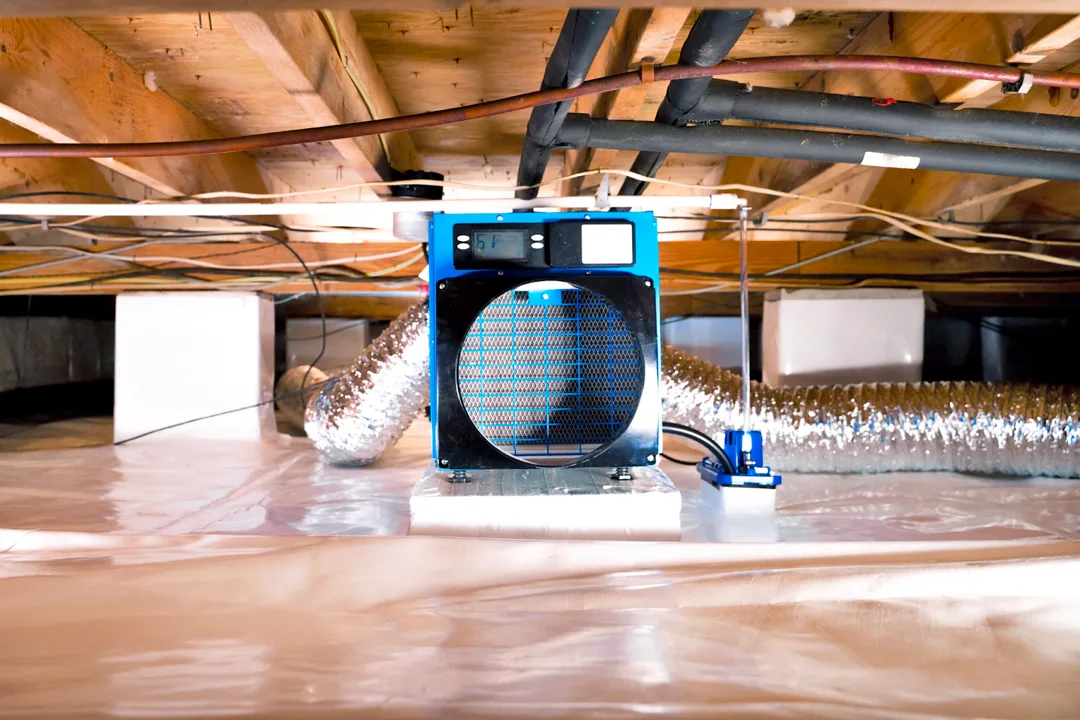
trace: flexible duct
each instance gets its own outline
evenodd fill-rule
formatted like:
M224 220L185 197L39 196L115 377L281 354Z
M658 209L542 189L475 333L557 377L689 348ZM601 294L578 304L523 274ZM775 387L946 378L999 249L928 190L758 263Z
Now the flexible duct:
M403 313L367 347L354 364L339 376L329 380L307 406L304 427L317 448L330 460L338 463L364 465L375 461L398 440L429 400L428 311L426 303L418 303Z
M763 433L767 463L777 470L804 472L960 471L1017 475L1080 476L1080 388L1011 384L957 383L875 384L820 387L771 388L754 383L751 403L753 428ZM719 439L726 430L742 427L739 376L674 349L663 349L662 396L665 420L688 425Z
M696 123L715 122L733 119L779 124L823 127L887 135L957 142L982 143L1045 150L1080 152L1080 118L976 108L959 110L916 103L873 98L749 86L731 81L715 80L709 84L708 91L689 115L689 120Z
M805 472L963 471L1021 475L1080 476L1080 389L1050 386L973 383L877 384L819 387L771 388L755 383L752 394L752 426L763 432L768 463L777 470ZM331 379L307 405L305 429L320 451L335 462L358 464L372 463L396 442L429 401L427 305L416 305L391 324L341 377ZM741 427L740 381L737 375L673 349L664 348L662 362L662 398L665 420L694 427L719 440L727 429ZM304 369L292 371L298 391Z
M570 114L563 126L559 139L561 146L574 148L591 147L621 150L643 149L653 151L788 159L987 174L1073 182L1080 182L1080 158L1076 154L981 145L937 142L914 142L888 137L767 128L716 125L676 128L648 122L598 120L582 114Z
M582 84L602 43L618 15L618 10L569 10L558 39L546 66L541 89L573 88ZM530 116L520 158L517 185L522 186L533 186L542 180L559 131L573 101L566 100L533 108ZM531 199L537 196L538 188L528 187L515 193L518 198Z
M698 17L691 29L680 51L679 65L705 67L715 65L725 59L745 30L754 14L753 10L737 10L704 10ZM685 125L689 116L706 94L710 81L701 77L673 81L669 84L664 100L657 112L655 122L673 126ZM653 177L666 159L667 152L639 152L630 170L637 174ZM648 184L633 178L626 178L618 194L624 195L641 195Z

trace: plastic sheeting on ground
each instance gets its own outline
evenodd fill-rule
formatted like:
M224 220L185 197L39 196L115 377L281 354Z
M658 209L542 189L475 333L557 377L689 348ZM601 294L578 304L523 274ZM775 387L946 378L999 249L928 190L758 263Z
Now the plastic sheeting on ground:
M786 477L778 497L779 544L692 543L710 521L699 518L693 470L667 468L684 493L684 543L537 541L420 537L312 537L326 534L399 536L408 530L408 495L428 460L426 427L418 426L377 465L361 469L328 467L302 438L261 445L152 443L0 455L0 633L0 717L471 717L475 716L628 717L649 714L704 717L867 718L1075 718L1080 714L1080 481L991 479L942 474Z
M283 436L271 443L163 441L67 450L0 454L0 528L133 533L238 533L264 535L404 535L409 529L409 495L430 461L428 424L420 420L388 454L374 465L362 468L337 467L322 460L306 439ZM777 492L777 534L782 541L875 541L951 539L1080 538L1080 481L1064 479L997 479L949 473L894 473L874 475L789 475ZM663 466L683 493L683 540L694 541L709 538L711 518L700 515L696 470L664 462ZM692 458L693 446L668 443L671 454Z

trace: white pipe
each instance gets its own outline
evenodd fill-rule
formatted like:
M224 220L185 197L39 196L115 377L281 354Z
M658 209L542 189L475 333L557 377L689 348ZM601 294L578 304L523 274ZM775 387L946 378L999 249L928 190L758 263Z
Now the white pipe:
M333 217L333 224L345 227L352 223L362 223L371 212L386 213L399 211L420 212L504 212L528 209L600 210L596 196L571 196L530 199L464 199L433 201L414 200L393 201L301 203L220 203L160 202L132 204L90 203L0 203L0 215L35 218L76 217L245 217L295 215ZM653 211L676 209L734 209L745 204L745 200L732 194L718 195L609 197L611 206Z

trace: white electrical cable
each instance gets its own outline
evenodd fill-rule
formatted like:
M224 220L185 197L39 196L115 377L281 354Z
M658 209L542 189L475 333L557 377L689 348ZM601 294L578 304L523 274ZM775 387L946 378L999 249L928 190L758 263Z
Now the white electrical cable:
M734 191L764 194L768 196L809 201L853 208L864 212L867 218L893 217L915 225L947 230L973 237L984 237L1040 245L1053 242L1002 233L992 233L931 219L926 219L846 201L831 200L744 184L703 185L649 177L630 171L606 167L548 179L533 185L508 187L504 186L480 185L455 181L419 179L392 181L372 181L325 189L284 193L258 194L227 191L204 193L179 199L149 199L134 204L141 206L177 202L181 200L233 197L253 199L272 199L333 193L362 188L419 185L501 192L538 188L574 179L597 175L616 175L659 185L720 193L713 196L719 205L707 209L734 209L745 202L730 193ZM508 203L519 202L515 200L486 199L471 201L429 201L434 203L455 202L491 203L495 212L506 209ZM375 201L360 204L372 209L386 209L390 207L388 202ZM626 196L628 202L633 197L634 203L655 201L656 197ZM310 229L329 230L342 230L350 228L336 226L316 226ZM543 209L549 199L537 198L530 202ZM100 217L93 215L63 225L71 225ZM326 209L334 207L336 203L316 203L316 207ZM826 213L808 216L778 216L783 218L810 217L827 217ZM696 201L687 207L707 207L695 195ZM15 207L15 204L0 203L0 209ZM419 209L415 201L410 201L409 209ZM587 196L572 198L580 204ZM100 208L102 204L89 204L87 208ZM287 204L277 204L278 209Z
M831 200L795 193L778 191L758 186L742 184L704 185L650 177L631 171L613 168L600 168L552 178L535 184L512 187L474 184L457 181L420 179L391 181L377 181L357 183L326 189L266 194L245 193L229 191L210 192L190 196L184 199L217 199L229 197L251 199L277 199L335 193L365 188L417 185L496 192L511 192L528 189L537 189L575 179L598 175L615 175L658 185L719 193L730 193L734 191L763 194L775 197L811 201L827 205L838 205L866 211L868 218L879 218L883 215L895 217L916 225L951 230L974 237L985 237L1041 245L1046 243L1040 240L1002 233L990 233L932 219L925 219L847 201ZM151 205L159 200L142 201ZM808 217L783 215L782 218ZM642 196L624 196L637 200Z
M547 209L597 210L597 198L590 196L564 196L526 200L513 198L498 199L416 200L398 200L359 202L295 203L232 203L204 204L185 202L160 202L151 204L59 203L0 203L0 213L9 216L40 218L82 216L93 213L100 217L205 217L303 215L308 216L334 216L344 218L364 217L371 212L508 212L512 210L540 210ZM631 205L642 210L667 210L678 208L735 209L742 200L731 194L717 195L667 196L635 196ZM349 229L343 223L340 229Z
M347 203L279 203L273 204L241 203L204 205L153 200L132 205L0 203L0 211L30 217L65 217L88 214L90 218L131 216L194 217L217 215L342 214L349 217L366 210L443 211L447 210L500 212L515 209L542 209L555 208L592 210L601 200L589 196L527 199L504 199L425 201L390 201ZM956 251L974 254L1013 256L1069 267L1080 268L1080 261L1038 253L957 245L920 230L915 226L943 229L971 237L983 237L1041 245L1064 244L999 233L987 233L967 227L876 209L856 203L828 200L741 184L706 186L646 177L633 172L613 169L600 169L547 180L531 188L591 175L614 174L662 185L724 193L707 196L635 196L626 203L640 209L664 210L673 208L734 209L746 202L727 191L754 192L776 197L806 200L858 209L868 218L877 219L924 240ZM346 188L403 185L431 185L505 191L509 188L474 185L449 181L410 180L353 184ZM341 191L343 187L321 191L304 191L271 195L254 195L239 193L208 193L195 197L286 197ZM695 290L679 291L665 294L694 294L729 287L723 284ZM0 274L15 274L39 267L33 266ZM79 223L75 221L51 226L57 228ZM348 229L339 225L332 228L336 231ZM62 259L47 264L57 264L71 259Z
M405 268L419 261L423 261L425 257L423 252L421 252L398 265L381 270L365 273L366 277L378 277L388 275Z

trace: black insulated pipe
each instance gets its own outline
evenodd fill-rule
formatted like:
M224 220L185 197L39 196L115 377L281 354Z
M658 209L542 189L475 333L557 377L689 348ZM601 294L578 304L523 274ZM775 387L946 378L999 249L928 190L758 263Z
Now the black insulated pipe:
M584 81L599 49L616 18L618 10L594 10L583 9L569 11L547 64L541 86L542 89L576 87ZM549 159L560 129L573 101L564 101L534 108L531 113L520 159L517 184L521 186L532 186L542 181ZM516 198L531 199L538 195L538 187L516 191Z
M982 143L1045 150L1080 152L1080 118L1031 113L980 109L955 110L899 101L760 87L749 89L744 84L728 81L712 81L705 95L688 117L690 123L719 122L731 119L779 124L823 127L887 135L959 142Z
M679 64L703 67L715 65L724 60L734 46L754 15L754 10L704 10L695 22L680 52ZM669 84L665 98L657 112L656 122L671 126L685 125L688 118L705 95L711 81L707 77L674 81ZM631 171L646 176L653 177L666 159L666 153L652 153L640 152L634 162ZM637 195L643 193L648 183L626 177L620 190L620 195Z
M1080 157L1072 153L940 142L917 142L878 136L735 126L709 125L677 128L649 122L597 120L581 114L570 114L559 137L559 147L579 148L584 147L664 153L675 152L698 154L776 158L900 168L937 170L1075 182L1080 182Z

